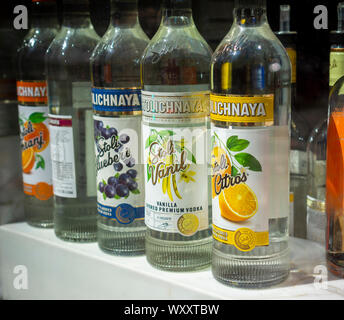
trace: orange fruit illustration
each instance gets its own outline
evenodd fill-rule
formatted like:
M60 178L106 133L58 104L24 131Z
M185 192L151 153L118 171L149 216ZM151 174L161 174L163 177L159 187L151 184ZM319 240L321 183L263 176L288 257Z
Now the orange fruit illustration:
M40 146L36 144L33 148L34 153L35 152L41 152L46 149L46 148L49 144L50 139L49 130L46 125L43 122L39 123L32 123L32 127L34 131L28 134L24 137L24 141L27 141L36 139L40 139L41 135L42 135L43 144L40 149L39 147ZM28 122L25 122L24 125L25 129L29 128L28 127Z
M219 196L219 204L221 212L221 216L231 221L237 222L240 221L244 221L254 216L258 209L258 201L256 196L254 192L245 183L241 183L229 188L223 190Z
M22 168L23 172L27 174L30 173L34 165L35 161L35 154L32 148L29 148L22 151Z
M222 174L221 175L223 178L226 174L231 175L231 163L229 158L225 150L220 147L217 146L213 148L211 155L212 178L212 196L214 199L216 195L215 190L215 179L218 174Z
M48 200L53 194L53 189L52 185L50 185L44 182L39 182L35 187L35 196L40 200L45 201L43 200Z

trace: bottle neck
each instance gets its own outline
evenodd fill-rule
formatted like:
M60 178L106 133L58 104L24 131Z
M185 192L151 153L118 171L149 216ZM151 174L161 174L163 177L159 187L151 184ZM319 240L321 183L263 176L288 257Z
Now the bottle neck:
M234 22L242 27L258 27L262 25L267 22L266 8L265 6L255 7L246 7L240 6L242 7L236 7L234 10Z
M32 1L31 12L32 12L31 23L31 27L34 28L42 28L57 27L58 25L57 12L57 8L56 1Z
M190 25L194 23L192 13L191 4L191 0L165 0L162 13L162 24L166 26L174 26L178 27Z
M64 0L63 5L63 19L62 24L64 27L77 28L87 28L91 26L91 21L90 17L89 4L88 0Z
M137 0L131 0L127 1L121 0L112 0L111 5L111 23L113 26L120 27L130 28L135 26L139 21L138 14L138 9Z
M344 4L340 3L338 6L337 10L338 18L338 28L337 28L339 32L344 32Z
M281 5L280 8L280 32L290 32L290 6L288 5Z

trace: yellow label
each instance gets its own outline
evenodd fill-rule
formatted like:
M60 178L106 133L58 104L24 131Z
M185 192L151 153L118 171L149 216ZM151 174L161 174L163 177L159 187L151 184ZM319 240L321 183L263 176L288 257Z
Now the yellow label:
M216 240L226 244L233 245L239 250L247 252L253 250L257 246L264 246L269 245L269 231L261 232L255 232L248 228L240 228L234 231L225 230L213 225L213 236Z
M296 83L296 81L297 75L296 77L297 71L297 53L295 49L291 48L286 48L286 50L290 59L292 67L292 72L291 83Z
M250 96L228 96L211 94L210 97L211 119L218 121L229 122L244 123L242 122L250 123L273 122L274 118L274 95Z
M344 75L344 49L333 49L331 50L330 59L330 67L329 74L330 78L329 81L329 85L332 86L336 83L336 81Z

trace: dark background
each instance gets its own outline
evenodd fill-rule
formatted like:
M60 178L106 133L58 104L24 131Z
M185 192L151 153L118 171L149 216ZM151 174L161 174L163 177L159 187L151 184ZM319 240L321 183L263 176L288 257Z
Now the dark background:
M327 104L329 91L328 87L329 53L331 38L330 31L337 29L337 12L336 8L339 1L331 0L322 0L321 2L314 0L268 0L268 18L273 31L278 31L279 25L279 4L291 4L291 29L298 32L297 43L298 60L297 85L297 109L306 121L305 126L308 132L322 119L327 116ZM200 32L214 50L229 30L233 20L232 16L234 4L234 0L193 0L193 6L194 20ZM160 23L160 10L161 0L139 0L139 12L141 25L149 37L153 36ZM90 0L91 18L96 30L100 36L104 34L109 23L109 0ZM3 0L0 4L0 23L1 27L13 28L13 20L15 16L12 9L18 4L26 5L30 13L30 0ZM316 30L312 24L316 16L313 12L315 6L320 4L327 6L328 10L328 30ZM61 0L58 0L58 12L60 19L62 11ZM24 36L26 31L15 31ZM0 50L8 50L0 46Z

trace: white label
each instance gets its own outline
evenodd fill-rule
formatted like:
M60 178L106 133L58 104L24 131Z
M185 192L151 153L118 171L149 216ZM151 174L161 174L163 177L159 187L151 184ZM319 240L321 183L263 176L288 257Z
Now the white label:
M141 138L140 130L141 126L141 118L135 117L128 117L114 118L94 116L95 142L97 177L97 190L98 212L101 215L112 219L116 219L120 224L129 224L135 220L144 219L144 181L143 166L141 160L140 144Z
M211 156L212 178L213 235L216 240L229 244L235 245L240 251L250 251L256 246L269 245L269 219L289 216L288 151L288 127L269 127L246 129L224 129L216 127L212 124L211 130L212 138L212 152Z
M35 196L38 200L47 200L53 195L52 190L52 172L50 156L50 147L51 149L49 128L47 112L49 107L45 106L39 106L32 107L19 105L19 118L21 142L22 154L22 164L23 174L24 192L29 195Z
M208 213L208 189L206 151L206 139L207 129L205 119L203 124L196 127L163 128L152 124L143 123L143 145L145 149L144 155L145 173L145 201L146 205L145 222L148 227L161 232L178 233L185 236L193 236L196 232L209 228Z
M76 198L77 196L76 183L74 149L73 135L72 120L72 116L49 115L50 119L51 143L51 152L53 184L54 194L61 197L70 198Z

